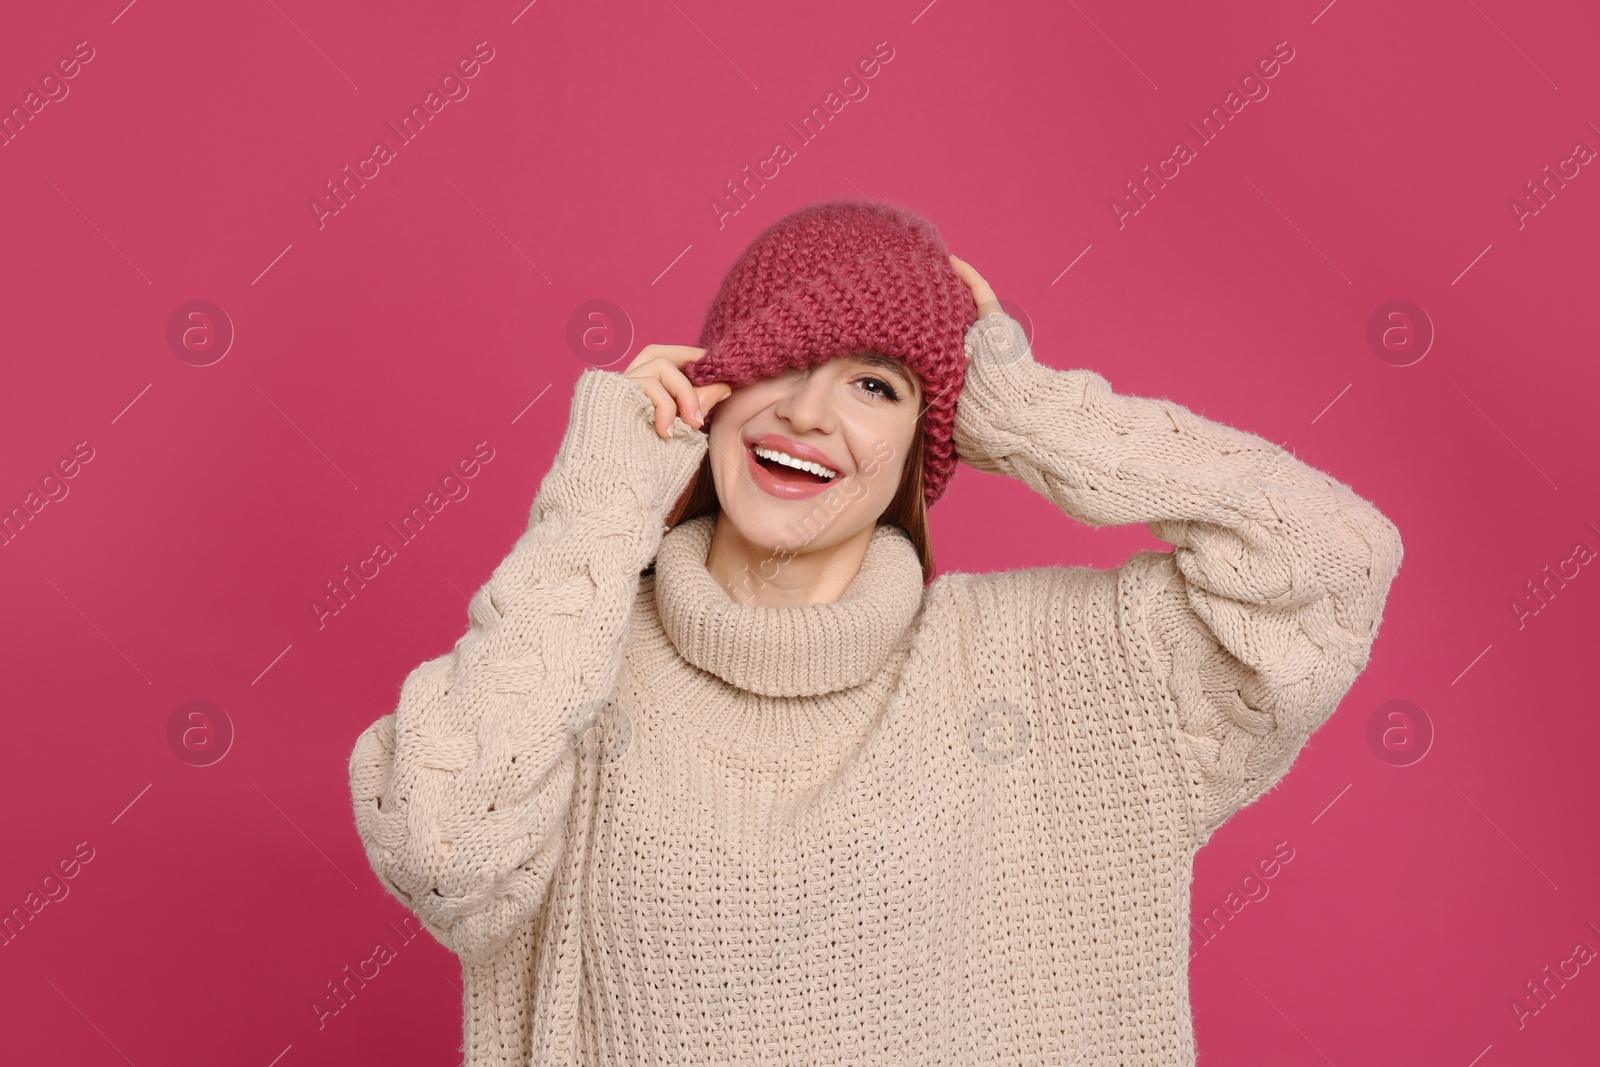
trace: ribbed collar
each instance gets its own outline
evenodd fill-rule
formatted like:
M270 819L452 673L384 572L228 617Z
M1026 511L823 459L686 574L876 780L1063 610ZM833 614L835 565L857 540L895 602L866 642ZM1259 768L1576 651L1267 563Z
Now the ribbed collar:
M664 535L656 559L655 598L663 629L685 660L736 687L769 696L816 695L853 687L874 676L918 613L924 590L920 560L908 536L896 526L883 525L875 530L859 571L837 603L773 607L735 602L705 567L717 516L713 513L679 524Z

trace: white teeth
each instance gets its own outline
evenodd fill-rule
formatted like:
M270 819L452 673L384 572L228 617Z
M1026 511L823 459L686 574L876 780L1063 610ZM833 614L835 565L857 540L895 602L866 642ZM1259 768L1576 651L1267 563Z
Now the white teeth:
M788 466L815 474L829 481L837 476L837 472L814 462L800 460L783 452L754 445L753 450L757 456Z

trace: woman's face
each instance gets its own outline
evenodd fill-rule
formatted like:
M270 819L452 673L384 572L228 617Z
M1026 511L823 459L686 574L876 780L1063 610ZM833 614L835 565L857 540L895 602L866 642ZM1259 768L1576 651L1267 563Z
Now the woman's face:
M833 545L875 525L897 492L924 401L920 380L901 361L868 352L858 356L840 356L804 370L795 369L737 388L716 406L708 436L713 478L721 509L744 538L767 549L803 552ZM825 468L831 477L786 465L781 455Z

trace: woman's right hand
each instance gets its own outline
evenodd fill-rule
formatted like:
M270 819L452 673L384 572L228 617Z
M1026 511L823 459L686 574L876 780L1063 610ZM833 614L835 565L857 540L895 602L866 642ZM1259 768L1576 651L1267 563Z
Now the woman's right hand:
M691 346L652 344L645 346L624 371L625 376L639 381L656 406L655 428L660 438L670 437L673 419L678 416L697 429L703 426L706 414L718 402L731 394L732 388L725 383L715 382L704 386L694 387L682 371L682 367L702 357L707 350Z

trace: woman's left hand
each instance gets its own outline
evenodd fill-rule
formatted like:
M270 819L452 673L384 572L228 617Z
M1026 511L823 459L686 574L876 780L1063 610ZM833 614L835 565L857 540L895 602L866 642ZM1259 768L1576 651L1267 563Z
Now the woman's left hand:
M1003 310L991 287L972 266L954 255L950 255L949 259L953 268L972 293L980 317Z

